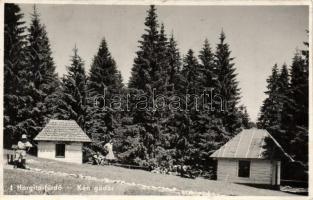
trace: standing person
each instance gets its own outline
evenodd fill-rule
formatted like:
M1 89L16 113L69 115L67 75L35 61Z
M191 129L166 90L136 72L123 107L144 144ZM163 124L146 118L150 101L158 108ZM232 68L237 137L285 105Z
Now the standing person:
M116 159L113 152L113 143L111 139L109 142L104 145L104 147L108 152L106 156L105 157L106 160L108 160L109 164L115 160Z
M19 163L20 167L25 169L29 169L26 165L27 150L28 152L30 148L34 146L28 141L26 134L23 134L20 141L18 141L17 148L15 156L15 162Z

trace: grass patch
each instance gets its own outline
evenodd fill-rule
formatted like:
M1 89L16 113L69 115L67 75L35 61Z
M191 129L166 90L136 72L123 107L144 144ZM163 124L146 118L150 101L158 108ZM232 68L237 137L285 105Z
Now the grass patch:
M150 195L170 195L170 193L161 192L152 190L145 190L135 186L129 186L121 184L111 184L105 183L98 181L91 181L85 180L69 177L62 177L51 175L42 174L34 172L28 172L24 170L8 169L4 169L4 194L9 195L44 195L42 194L51 195L78 195L76 194L85 195Z
M191 179L170 175L155 174L147 171L122 168L123 167L107 166L97 166L86 164L81 165L77 164L61 162L29 156L29 161L28 165L31 167L58 172L62 172L72 174L78 174L100 178L107 178L113 180L122 180L129 183L135 183L150 186L158 186L170 188L176 188L180 190L185 190L199 192L207 192L224 195L267 196L281 196L292 195L284 192L258 188L226 182L203 179L204 178ZM43 184L49 183L53 184L62 182L65 185L76 185L82 183L80 182L87 184L87 180L80 180L70 177L61 179L56 177L39 174L33 176L26 173L28 172L16 172L19 170L4 170L4 182L6 194L10 193L11 194L8 188L11 184L15 184L23 182L28 183L38 183L38 181ZM106 191L102 193L88 192L84 192L81 194L111 194L120 195L124 194L131 195L139 195L143 194L148 195L150 194L157 195L165 194L172 195L168 193L159 193L156 191L152 191L144 190L135 186L132 187L120 184L116 185L113 184L114 188L113 192L109 191ZM61 194L77 194L77 190L73 190L73 188L68 189ZM88 184L93 185L97 183L88 182ZM13 173L13 178L11 177Z

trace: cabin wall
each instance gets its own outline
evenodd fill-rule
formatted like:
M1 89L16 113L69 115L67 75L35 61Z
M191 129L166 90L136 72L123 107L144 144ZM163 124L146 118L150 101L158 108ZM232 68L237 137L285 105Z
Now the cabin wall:
M264 184L275 184L275 180L276 172L275 168L276 162L272 162L268 160L264 160L250 159L251 163L250 164L250 176L246 178L244 177L238 177L239 160L235 159L218 159L217 174L217 180L219 180L229 182L241 183ZM246 159L239 159L242 160L248 160Z
M44 158L51 159L59 161L69 162L73 163L77 163L81 164L82 162L82 143L74 142L70 143L66 143L65 148L65 156L64 158L60 158L55 156L56 152L55 145L58 143L56 142L49 142L41 141L39 142L38 143L38 154L37 154L39 158Z

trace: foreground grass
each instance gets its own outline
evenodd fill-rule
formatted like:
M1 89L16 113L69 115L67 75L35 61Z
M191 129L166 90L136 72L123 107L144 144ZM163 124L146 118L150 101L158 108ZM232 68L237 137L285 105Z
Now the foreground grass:
M138 187L134 186L130 186L119 184L111 184L105 183L98 181L91 181L69 177L62 177L51 175L42 174L23 170L9 169L4 169L4 194L9 195L44 195L42 194L51 195L78 195L76 194L85 195L150 195L172 195L169 193L160 192L152 190L144 190Z
M190 179L182 178L177 176L156 174L141 170L128 169L112 166L96 166L85 164L81 165L77 164L59 162L46 159L41 159L29 156L29 166L35 168L50 170L57 172L63 172L73 174L78 174L100 178L106 178L114 180L121 180L132 183L136 183L151 186L159 186L171 188L176 188L180 190L187 190L201 192L211 192L223 195L239 195L268 196L281 196L290 195L290 194L278 191L257 188L219 181L209 180L200 178L196 179ZM25 172L16 172L13 170L4 170L4 179L5 191L9 193L8 188L13 183L19 183L22 181L20 177L28 183L30 178L34 182L40 180L40 183L49 183L54 184L62 182L65 185L75 185L80 184L78 179L68 177L62 179L50 176L37 175L37 178L32 179L32 175L27 175ZM154 194L158 191L142 191L137 188L132 188L128 186L113 185L115 190L97 194L130 194ZM68 194L77 194L77 191L70 188L69 187ZM92 191L88 191L82 194L96 194ZM82 180L85 184L95 184L95 183ZM15 175L17 178L11 178L11 174ZM26 174L15 174L17 173L24 173ZM161 193L165 194L171 195L167 193Z

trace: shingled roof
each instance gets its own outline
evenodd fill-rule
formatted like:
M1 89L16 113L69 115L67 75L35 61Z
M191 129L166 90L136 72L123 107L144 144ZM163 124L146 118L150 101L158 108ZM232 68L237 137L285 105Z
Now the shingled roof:
M81 142L91 142L90 138L89 138L74 120L50 120L46 126L43 129L34 139L34 140L41 141L62 141Z
M265 143L264 140L269 137L273 140L275 145L283 152L283 154L293 161L293 160L282 148L279 144L266 130L262 129L259 129L253 128L251 129L246 129L241 132L225 144L219 149L213 153L210 157L219 158L243 158L266 159L264 153L266 150L264 147Z

